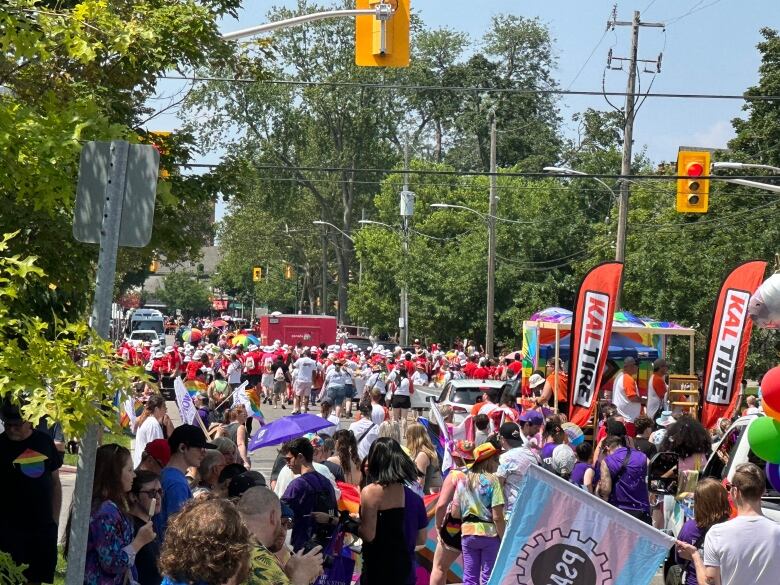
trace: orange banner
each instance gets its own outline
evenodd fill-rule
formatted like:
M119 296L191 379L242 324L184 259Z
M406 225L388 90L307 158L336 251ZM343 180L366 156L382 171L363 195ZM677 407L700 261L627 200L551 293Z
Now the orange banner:
M733 270L723 282L714 310L703 380L702 393L703 403L701 420L706 429L713 428L721 417L731 418L738 407L738 402L741 395L739 389L741 383L752 330L752 321L748 313L748 304L751 297L761 284L767 265L765 261L750 261L742 264Z
M608 352L614 312L624 264L617 262L606 262L597 266L587 273L580 286L574 312L569 371L569 420L581 427L586 426L594 411L598 401L598 395Z

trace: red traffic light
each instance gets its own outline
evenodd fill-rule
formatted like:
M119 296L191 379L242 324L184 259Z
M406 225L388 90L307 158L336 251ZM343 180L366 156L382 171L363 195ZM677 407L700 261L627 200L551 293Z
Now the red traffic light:
M704 170L703 164L696 162L691 162L686 167L686 172L687 176L698 177L702 175Z

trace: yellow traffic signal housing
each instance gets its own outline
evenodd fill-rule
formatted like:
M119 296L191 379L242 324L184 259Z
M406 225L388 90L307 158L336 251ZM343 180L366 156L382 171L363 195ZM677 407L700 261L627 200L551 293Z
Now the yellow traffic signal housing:
M293 270L292 265L288 264L285 264L284 271L284 275L285 279L290 280L293 278Z
M677 184L676 211L686 213L706 213L708 209L708 200L710 179L703 178L711 175L711 155L709 151L689 150L679 150L677 164L677 173L678 177Z
M149 272L154 273L156 273L159 269L159 264L158 260L154 259L150 262L149 268Z
M409 0L356 0L356 9L376 9L380 4L390 7L394 12L386 19L379 19L374 15L361 15L356 17L355 28L355 63L359 66L409 67L410 58L410 15Z
M258 282L262 280L262 268L260 267L253 267L252 274L252 279L254 282Z

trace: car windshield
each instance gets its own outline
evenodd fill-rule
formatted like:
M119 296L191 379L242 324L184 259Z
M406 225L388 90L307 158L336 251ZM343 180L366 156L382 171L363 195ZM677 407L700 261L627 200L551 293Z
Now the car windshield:
M137 321L133 321L131 324L132 331L141 330L152 330L161 335L164 331L164 324L162 321L142 320Z
M470 387L466 386L456 387L453 386L449 398L451 402L456 403L474 405L481 397L484 391L479 387Z

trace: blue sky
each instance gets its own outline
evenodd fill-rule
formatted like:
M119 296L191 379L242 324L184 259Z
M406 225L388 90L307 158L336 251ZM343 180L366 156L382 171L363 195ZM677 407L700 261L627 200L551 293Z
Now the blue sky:
M667 23L666 32L659 28L641 28L639 44L639 58L654 59L663 51L662 70L653 83L652 92L680 93L740 94L757 82L760 57L755 45L761 40L759 29L763 27L780 28L780 13L776 0L637 0L617 4L618 20L630 21L634 10L640 10L642 21ZM477 42L488 28L493 15L504 13L538 18L551 29L557 61L555 77L562 88L600 91L608 49L618 56L629 56L630 27L619 27L613 32L604 33L614 2L602 0L476 0L412 0L412 10L418 13L429 28L447 27L466 32ZM634 132L635 150L646 146L648 154L653 161L674 160L679 145L723 147L732 134L730 120L739 115L743 102L738 100L701 100L648 98L638 113ZM226 18L221 27L225 32L265 22L265 14L272 5L294 7L295 0L246 0L238 21ZM575 113L589 107L606 110L610 107L602 97L563 96L559 104L565 123ZM625 91L626 71L606 71L607 91ZM151 122L155 129L175 128L180 124L174 115L164 115ZM159 91L170 94L172 82L160 82ZM215 162L220 156L213 152L198 162ZM642 89L649 84L653 74L642 73ZM613 103L622 107L622 98L614 98ZM565 132L573 133L573 125L567 124Z

